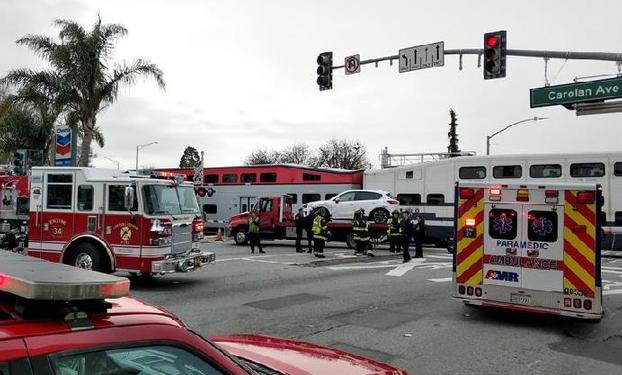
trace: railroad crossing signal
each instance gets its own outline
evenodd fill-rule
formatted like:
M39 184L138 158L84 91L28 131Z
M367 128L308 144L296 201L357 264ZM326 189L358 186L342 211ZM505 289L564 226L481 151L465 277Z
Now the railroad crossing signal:
M486 33L484 35L484 63L483 65L484 79L488 80L489 79L503 78L506 74L506 30Z
M316 81L319 87L319 90L322 91L332 89L332 52L324 52L319 54L317 61L318 64L317 71L318 76Z

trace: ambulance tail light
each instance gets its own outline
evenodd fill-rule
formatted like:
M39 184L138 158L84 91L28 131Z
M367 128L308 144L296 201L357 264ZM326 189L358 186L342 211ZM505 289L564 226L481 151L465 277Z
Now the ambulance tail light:
M501 197L502 189L498 187L491 187L493 188L489 188L489 199L492 201L500 201L501 199Z
M592 308L592 301L587 299L583 301L583 306L585 310L591 310Z
M529 200L529 191L526 189L518 189L517 191L516 200L520 202L528 202Z
M467 295L472 296L474 293L474 288L472 286L468 286L467 289Z
M545 202L548 203L558 203L559 191L557 190L546 190L545 193Z
M591 191L582 191L578 193L577 198L577 202L581 204L593 204L595 200L595 192Z
M476 223L476 222L475 218L467 218L465 223L467 227L474 227Z
M476 287L475 290L475 296L477 297L481 297L482 295L482 289L478 287Z
M582 307L582 300L578 298L574 298L576 299L573 299L573 307L578 309Z
M564 299L564 307L570 308L571 306L572 308L572 299L567 297L565 298Z
M458 288L458 293L462 295L464 295L466 291L466 289L464 285L460 285Z
M193 241L199 241L203 239L204 237L204 225L203 220L196 218L193 222L193 233L192 238L193 236Z
M459 195L460 199L464 199L466 200L473 199L475 195L474 193L474 189L470 188L460 188L459 193Z

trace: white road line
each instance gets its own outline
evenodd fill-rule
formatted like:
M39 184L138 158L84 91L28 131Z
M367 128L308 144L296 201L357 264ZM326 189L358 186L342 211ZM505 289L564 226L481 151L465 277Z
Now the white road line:
M611 295L622 294L622 289L617 289L615 290L607 290L603 291L603 295Z
M391 276L400 277L402 276L415 267L419 265L424 262L426 258L420 258L418 259L414 259L407 263L402 263L404 264L399 265L392 270L386 273L385 275L387 276Z
M447 256L443 255L426 255L426 258L446 259L453 259L453 257L448 255Z
M604 273L609 273L622 275L622 270L612 270L604 268L603 268L600 270Z
M426 279L429 281L440 283L444 282L448 282L452 281L452 277L447 277L445 278L436 278Z

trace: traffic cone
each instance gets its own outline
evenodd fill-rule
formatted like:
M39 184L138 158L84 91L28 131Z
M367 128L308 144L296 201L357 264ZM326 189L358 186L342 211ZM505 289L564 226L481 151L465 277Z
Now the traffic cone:
M220 228L218 228L218 231L216 236L215 241L224 241L223 238L222 233Z

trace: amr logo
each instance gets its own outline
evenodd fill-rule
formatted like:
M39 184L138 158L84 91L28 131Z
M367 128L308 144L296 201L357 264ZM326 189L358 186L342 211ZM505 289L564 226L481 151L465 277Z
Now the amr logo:
M505 271L489 270L486 274L485 278L487 279L494 280L502 281L515 282L519 282L519 277L518 273Z

